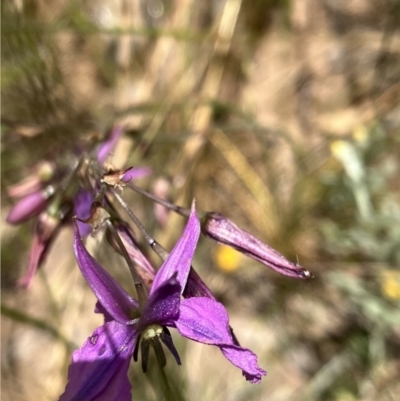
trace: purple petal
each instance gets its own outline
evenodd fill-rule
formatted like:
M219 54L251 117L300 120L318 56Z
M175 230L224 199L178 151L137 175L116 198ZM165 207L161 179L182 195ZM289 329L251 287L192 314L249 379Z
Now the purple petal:
M183 292L183 296L186 298L199 297L207 297L215 300L214 295L195 270L191 267L187 281L186 287Z
M76 258L81 271L85 279L102 305L113 318L119 322L124 323L132 319L132 313L137 310L138 306L137 301L128 295L125 291L103 267L89 254L84 245L79 234L78 228L74 224L74 249Z
M312 274L298 264L292 263L281 254L247 232L241 229L231 221L218 213L211 212L207 214L202 224L202 230L203 234L222 244L230 246L265 265L270 267L279 273L287 276L304 279L313 278Z
M80 219L85 219L90 216L91 208L92 203L94 199L93 195L88 190L80 189L78 193L75 196L73 200L74 206L74 212L76 216ZM78 220L77 219L77 223L79 230L82 237L87 237L91 233L92 229L90 225Z
M72 362L69 368L68 377L68 383L64 392L58 401L98 401L102 400L113 401L131 401L131 386L127 375L137 336L137 333L133 326L127 326L114 321L106 324L96 329L91 337L85 342L81 348L73 353Z
M108 156L114 149L124 130L122 127L115 127L112 131L109 138L99 146L97 153L97 158L100 164L104 163L106 160Z
M159 270L156 275L153 285L151 289L151 293L155 291L162 283L170 278L175 274L177 274L177 279L181 286L181 292L185 287L195 250L200 234L200 226L195 209L195 204L193 203L191 214L185 229L182 235L168 257Z
M181 288L179 282L174 278L171 279L159 286L150 296L144 308L138 324L138 329L143 330L147 325L156 324L163 326L171 325L179 316L179 312Z
M256 354L247 349L235 345L230 332L228 315L223 305L211 299L198 297L187 299L181 301L180 314L179 318L175 321L175 325L181 335L196 341L207 344L218 346L231 363L243 370L243 375L250 381L254 383L260 381L262 376L266 374L264 370L258 367Z
M229 346L220 346L220 348L225 357L234 365L239 368L242 369L242 373L246 380L252 383L257 383L261 381L262 377L266 375L266 371L258 366L257 357L251 350L234 345Z
M122 179L122 181L126 183L132 180L136 180L148 176L152 173L152 169L148 167L139 167L137 168L132 168L127 171L124 175Z
M46 208L48 198L54 193L54 189L51 185L44 190L41 190L30 194L19 200L13 207L9 213L6 219L7 223L15 225L22 223L37 215Z

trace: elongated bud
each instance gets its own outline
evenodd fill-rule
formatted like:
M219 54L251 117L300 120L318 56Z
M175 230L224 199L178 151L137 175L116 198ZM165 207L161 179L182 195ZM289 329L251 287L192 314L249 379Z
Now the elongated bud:
M114 225L130 257L135 265L137 273L145 284L150 288L154 280L155 274L155 270L150 262L143 253L140 248L133 231L127 224L119 222L115 222ZM122 254L118 246L115 241L111 235L107 235L106 237L108 241L119 254Z
M249 233L241 229L231 221L220 214L213 212L208 212L202 220L202 230L203 234L222 244L227 245L273 269L279 273L288 276L303 279L313 278L313 276L310 272L299 265L291 262L278 252L272 248L253 236Z
M55 172L55 168L54 164L48 161L43 161L35 165L32 173L19 182L15 184L11 185L7 187L7 192L10 197L15 198L21 198L38 191L42 189L45 183L49 181L53 177Z
M30 194L26 196L17 202L11 210L8 215L6 221L10 224L16 225L24 222L37 215L45 209L47 204L48 199L53 195L55 191L53 186L49 186L43 190L38 191Z

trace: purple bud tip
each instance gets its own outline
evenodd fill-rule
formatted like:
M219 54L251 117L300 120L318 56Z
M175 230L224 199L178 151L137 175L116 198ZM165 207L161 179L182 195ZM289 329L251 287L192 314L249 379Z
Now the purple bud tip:
M131 168L123 175L122 180L125 184L132 180L135 180L149 176L152 172L152 169L148 167L140 167L136 168Z
M114 149L124 130L122 127L117 126L112 130L110 135L108 139L99 146L97 153L97 158L99 162L100 163L104 163L106 160L108 156Z
M51 185L44 190L38 191L30 194L26 196L17 202L11 210L8 215L6 221L10 224L16 225L24 222L35 216L45 209L47 202L48 198L54 193L54 189Z

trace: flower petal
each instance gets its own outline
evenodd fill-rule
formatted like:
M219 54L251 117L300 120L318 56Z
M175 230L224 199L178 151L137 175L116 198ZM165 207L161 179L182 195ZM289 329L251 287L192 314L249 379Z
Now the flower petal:
M223 305L209 298L202 298L199 297L181 300L180 314L179 318L175 322L175 326L181 335L196 341L207 344L218 346L228 360L243 371L243 375L250 381L254 383L260 381L262 376L266 374L264 370L258 367L256 355L248 349L235 345L230 332L228 315Z
M114 321L106 324L96 329L91 337L85 342L81 348L73 353L72 362L69 368L68 377L68 383L64 392L58 401L98 401L102 400L115 401L131 401L131 385L128 379L127 374L134 347L136 342L137 333L132 326L127 326Z
M132 180L135 180L146 177L152 174L152 169L149 167L138 167L134 168L131 168L126 172L122 178L123 182L127 183Z
M220 346L220 348L225 357L234 365L241 369L242 369L242 373L246 380L252 383L257 383L261 381L262 377L266 375L266 371L258 366L257 357L251 350L234 345L230 346Z
M191 266L190 270L185 289L184 290L183 295L185 298L200 297L207 297L215 300L214 295L195 270Z
M193 257L200 233L200 224L196 214L195 205L193 201L192 211L185 229L183 233L172 251L157 273L152 287L150 293L152 293L164 282L170 278L175 274L177 274L177 279L181 286L181 293L185 287Z
M97 151L97 158L99 162L101 164L105 162L108 156L114 149L124 130L121 126L116 126L111 132L109 138L101 144L100 145Z
M125 291L103 267L89 254L84 245L81 238L76 224L74 224L74 249L76 258L81 271L85 279L102 305L113 318L119 322L124 323L131 320L131 313L138 308L137 301L128 295Z
M163 326L171 325L179 316L181 286L174 276L156 289L150 296L144 308L138 324L138 330L143 330L147 325L156 324Z
M80 190L75 196L73 200L74 206L74 212L77 217L82 220L86 219L90 215L92 202L93 202L94 198L90 191L84 189L80 189ZM83 222L77 219L77 223L81 236L86 237L91 233L92 229L90 225Z

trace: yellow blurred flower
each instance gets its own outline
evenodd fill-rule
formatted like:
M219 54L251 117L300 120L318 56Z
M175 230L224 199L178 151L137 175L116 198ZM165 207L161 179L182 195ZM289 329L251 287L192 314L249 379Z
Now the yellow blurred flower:
M220 269L226 272L231 272L236 270L240 266L243 255L234 249L230 247L223 245L218 245L214 253L213 257L214 261Z
M353 136L355 140L359 143L363 143L367 142L368 138L368 130L366 126L359 124L360 125L356 125L353 129Z
M382 278L381 289L383 293L386 297L391 299L400 300L400 272L395 270L386 270L383 274Z

